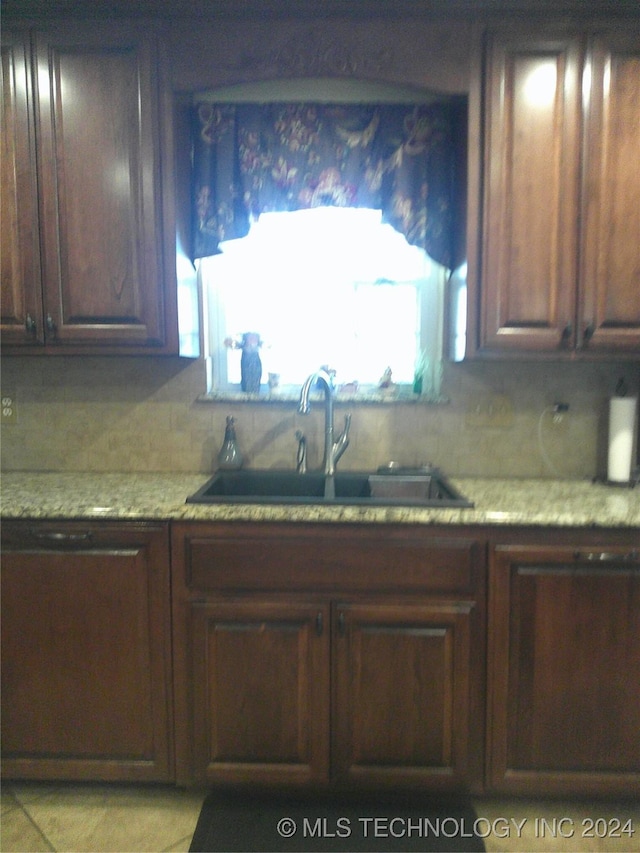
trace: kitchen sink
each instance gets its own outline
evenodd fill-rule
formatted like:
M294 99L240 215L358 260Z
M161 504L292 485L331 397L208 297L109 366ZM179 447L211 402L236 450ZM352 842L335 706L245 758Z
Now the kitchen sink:
M352 505L439 507L472 507L473 503L457 491L437 468L404 469L400 472L389 473L375 472L339 472L330 477L321 472L299 473L288 470L241 469L236 471L218 471L196 492L187 498L187 502L201 504L230 503L331 504Z

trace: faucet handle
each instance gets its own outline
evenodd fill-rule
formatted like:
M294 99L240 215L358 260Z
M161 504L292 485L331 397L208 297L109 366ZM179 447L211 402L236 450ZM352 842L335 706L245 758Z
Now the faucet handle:
M297 458L296 469L297 473L303 474L307 472L307 455L306 438L301 430L297 430L295 434L296 439L298 442Z
M343 455L349 444L349 433L351 421L351 414L347 414L345 417L345 425L343 433L339 437L333 444L333 459L334 465Z

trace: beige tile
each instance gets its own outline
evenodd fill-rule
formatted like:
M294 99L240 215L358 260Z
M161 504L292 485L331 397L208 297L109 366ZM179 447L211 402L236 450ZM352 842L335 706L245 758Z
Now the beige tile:
M19 782L11 784L11 790L16 801L23 806L28 803L50 794L55 793L65 786L62 782L58 784L50 782Z
M4 853L60 850L69 851L162 851L166 853L187 853L205 792L164 787L138 787L122 785L86 785L39 783L21 783L2 790L2 835L0 848ZM635 853L640 850L640 803L597 801L540 801L500 798L477 798L474 804L483 831L491 829L485 839L487 853L572 853ZM627 825L634 833L625 832Z
M183 839L182 839L177 843L169 847L162 851L162 853L189 853L189 851L192 839L192 833L191 833Z
M0 793L0 808L2 814L11 809L19 807L19 805L11 789L3 787Z
M0 849L5 853L46 853L55 849L47 840L20 806L6 812L3 810L0 828Z
M130 788L123 786L70 786L45 795L25 805L25 810L56 850L75 851L157 851L171 849L172 845L183 844L186 838L191 836L195 827L203 799L203 794L172 789Z
M503 799L477 799L474 804L483 834L491 829L485 840L486 853L560 853L634 853L640 850L640 804L602 801L538 801Z

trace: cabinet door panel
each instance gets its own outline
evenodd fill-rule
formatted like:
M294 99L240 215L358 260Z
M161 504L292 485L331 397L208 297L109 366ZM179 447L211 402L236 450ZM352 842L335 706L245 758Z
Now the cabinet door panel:
M601 566L574 557L569 548L528 552L502 548L495 557L491 579L493 608L490 619L489 667L491 696L492 782L499 790L526 791L530 785L543 783L550 792L597 792L607 786L629 793L640 788L640 567L621 559Z
M327 770L328 717L328 609L324 606L284 605L256 601L234 604L192 604L193 641L194 749L195 778L200 780L251 781L269 780L290 783L303 783L325 779Z
M27 778L170 779L168 676L169 642L167 635L169 616L168 541L163 533L150 531L102 535L82 528L65 526L32 534L23 546L9 542L3 530L2 611L2 728L3 773Z
M42 194L45 310L47 317L47 344L162 345L163 337L158 203L154 194L158 176L157 94L152 76L153 52L152 39L114 29L90 33L86 30L50 31L36 35L37 107Z
M350 604L337 607L336 652L336 684L334 714L334 771L339 779L361 780L383 784L396 784L408 781L444 788L451 788L469 782L469 717L471 682L472 603L432 603L417 605Z
M582 307L583 341L590 348L603 348L640 352L640 167L640 38L637 33L627 32L595 38L590 55L591 96L587 120L585 171L585 221L583 303Z
M44 343L42 310L35 148L33 128L29 39L27 34L12 34L2 31L2 121L0 127L2 147L0 162L2 201L2 220L0 258L1 268L1 330L3 343L25 346Z
M576 215L580 134L579 43L575 40L536 40L531 37L495 37L490 45L487 80L487 139L484 231L482 346L492 349L554 350L572 343L575 312L577 237Z

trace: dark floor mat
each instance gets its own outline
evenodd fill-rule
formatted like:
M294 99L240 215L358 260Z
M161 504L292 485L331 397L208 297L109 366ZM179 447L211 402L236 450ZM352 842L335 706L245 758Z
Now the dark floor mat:
M258 794L214 792L205 799L190 848L191 853L220 853L294 851L301 853L308 851L379 851L385 853L408 851L475 853L485 851L484 842L474 832L475 812L469 800L464 798L438 798L426 795L406 797L377 794L364 797L293 797L275 794Z

